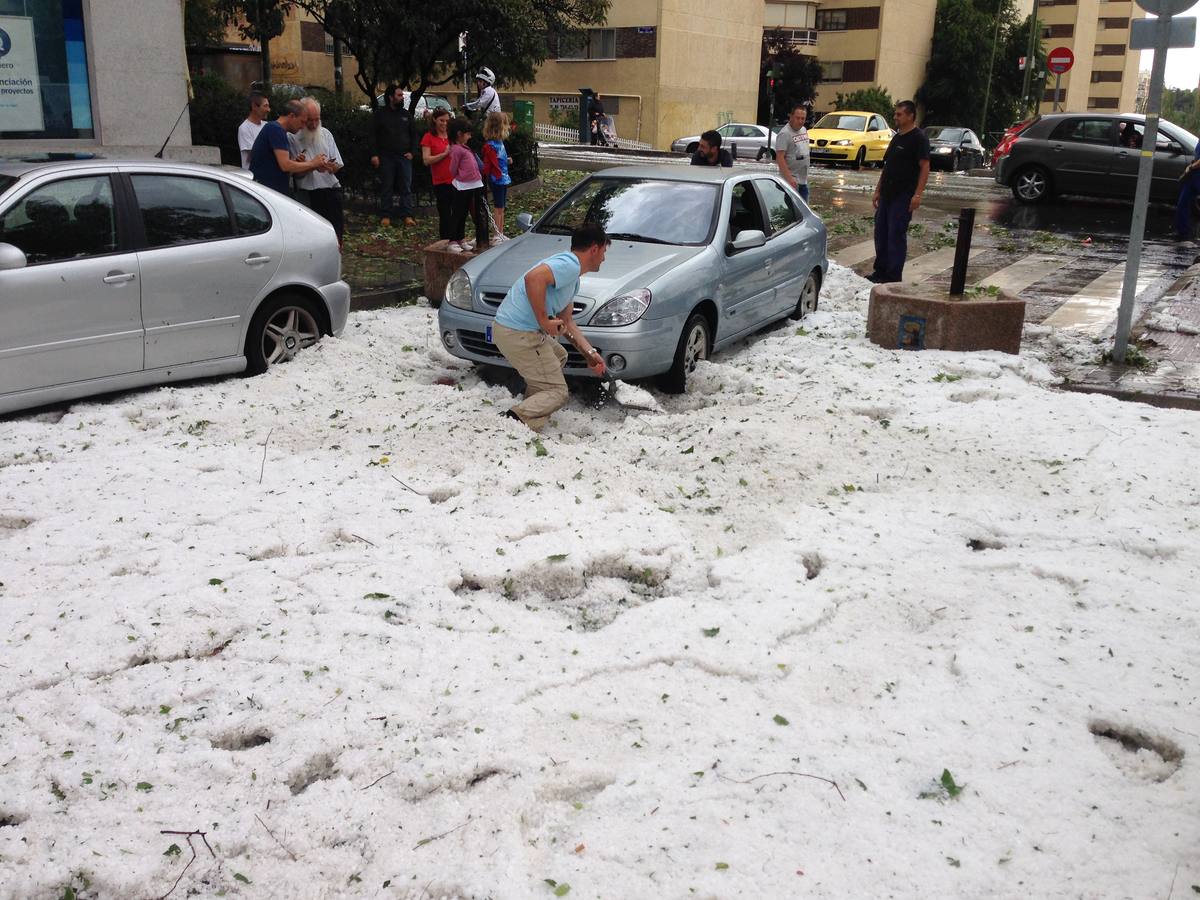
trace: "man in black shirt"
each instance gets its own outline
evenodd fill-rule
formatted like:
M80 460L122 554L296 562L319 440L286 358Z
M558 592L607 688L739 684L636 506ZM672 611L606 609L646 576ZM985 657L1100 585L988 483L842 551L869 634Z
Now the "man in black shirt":
M393 193L399 188L399 214L407 225L413 225L411 188L413 148L415 144L413 123L410 112L405 105L405 91L401 85L392 84L387 87L384 106L375 109L372 133L371 166L380 169L381 184L380 203L381 225L390 225L393 212Z
M874 270L868 278L875 283L901 282L907 251L907 228L914 212L919 207L929 172L930 146L924 132L915 125L916 107L912 101L905 100L898 103L894 110L894 121L897 129L884 156L884 166L874 195L875 219L874 237L876 253Z
M697 151L693 154L690 164L696 166L711 166L732 167L733 163L732 157L729 151L721 148L722 139L720 134L714 130L710 130L703 133L700 137Z

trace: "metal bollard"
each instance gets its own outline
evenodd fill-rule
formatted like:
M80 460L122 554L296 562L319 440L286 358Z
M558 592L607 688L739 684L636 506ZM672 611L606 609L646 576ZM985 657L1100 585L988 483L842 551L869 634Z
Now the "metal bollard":
M975 208L970 208L960 208L959 222L954 261L949 291L950 295L960 295L964 292L975 217Z

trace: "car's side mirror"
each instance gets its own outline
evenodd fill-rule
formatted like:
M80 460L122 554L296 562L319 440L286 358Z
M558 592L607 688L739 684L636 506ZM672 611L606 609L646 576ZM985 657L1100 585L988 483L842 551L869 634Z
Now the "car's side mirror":
M0 270L15 269L19 269L27 266L27 259L25 253L19 248L11 244L0 242Z
M1165 149L1167 152L1173 155L1181 155L1184 151L1182 145L1175 141L1169 141Z
M527 232L531 230L533 226L533 219L531 214L527 212L521 212L516 218L516 222L519 229L523 232Z
M738 252L759 247L764 246L767 238L762 230L742 230L730 243L730 247L734 252Z

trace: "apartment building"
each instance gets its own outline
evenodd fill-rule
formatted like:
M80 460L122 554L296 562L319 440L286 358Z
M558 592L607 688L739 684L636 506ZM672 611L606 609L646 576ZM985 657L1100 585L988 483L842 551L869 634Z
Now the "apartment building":
M604 26L550 40L552 56L539 70L534 83L500 91L503 101L511 97L533 100L537 122L549 122L551 110L569 114L578 110L579 89L586 87L601 93L606 112L614 116L618 135L665 148L677 137L694 134L729 120L755 120L764 14L763 0L613 0Z
M1038 18L1046 50L1068 46L1076 58L1072 70L1064 75L1056 97L1054 76L1048 76L1039 112L1052 112L1056 101L1059 108L1068 111L1087 111L1132 112L1137 101L1140 52L1128 49L1131 20L1144 17L1146 13L1131 0L1038 0Z

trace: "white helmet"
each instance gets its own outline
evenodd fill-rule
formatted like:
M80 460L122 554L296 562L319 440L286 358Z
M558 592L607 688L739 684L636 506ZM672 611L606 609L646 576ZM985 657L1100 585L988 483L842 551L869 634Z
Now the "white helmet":
M484 67L479 71L475 77L477 80L481 80L490 85L493 85L496 77L494 73L490 68Z

